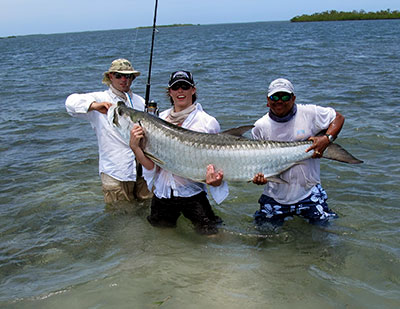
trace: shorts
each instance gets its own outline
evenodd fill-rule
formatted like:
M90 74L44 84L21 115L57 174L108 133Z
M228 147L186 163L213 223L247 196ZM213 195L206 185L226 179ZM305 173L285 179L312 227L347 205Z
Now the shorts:
M162 227L176 227L176 223L181 214L192 222L197 233L207 235L216 234L218 231L217 225L222 223L222 219L214 214L205 192L204 191L191 197L184 197L158 198L154 194L151 205L151 212L147 219L153 226Z
M260 210L256 211L254 215L255 223L260 226L266 223L270 223L276 226L282 226L286 218L291 218L296 215L308 220L312 224L326 225L330 219L339 217L338 215L329 208L326 202L328 197L325 191L319 183L312 189L312 193L306 198L292 205L287 205L281 204L269 196L263 195L259 198Z
M131 181L120 181L106 174L102 173L101 174L102 187L104 196L104 200L106 204L110 204L114 202L123 201L132 201L136 200L140 201L151 198L152 194L147 188L146 181L142 178L138 178L137 182Z

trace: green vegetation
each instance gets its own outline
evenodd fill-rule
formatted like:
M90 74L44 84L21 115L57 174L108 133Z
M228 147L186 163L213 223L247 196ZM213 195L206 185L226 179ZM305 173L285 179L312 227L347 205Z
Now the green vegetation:
M167 27L174 27L191 26L196 26L193 24L173 24L169 25L157 25L156 28ZM141 27L136 27L139 29L153 28L151 27L153 26L145 26Z
M320 13L315 13L311 15L306 15L306 14L292 18L290 21L293 22L301 22L324 21L332 21L355 20L362 20L385 19L400 19L400 11L396 10L392 11L389 9L385 10L374 12L365 12L364 10L348 12L339 11L333 10Z

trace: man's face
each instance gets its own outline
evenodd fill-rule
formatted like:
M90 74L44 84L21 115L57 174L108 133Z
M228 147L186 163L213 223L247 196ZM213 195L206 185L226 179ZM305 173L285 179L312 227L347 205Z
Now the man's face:
M268 101L267 105L274 114L279 117L283 117L287 115L291 110L292 109L295 102L296 97L292 94L284 92L278 92L268 97Z
M134 74L123 74L115 72L111 72L113 73L109 73L109 78L111 82L111 85L118 90L124 92L128 92L130 89L132 83L135 78Z

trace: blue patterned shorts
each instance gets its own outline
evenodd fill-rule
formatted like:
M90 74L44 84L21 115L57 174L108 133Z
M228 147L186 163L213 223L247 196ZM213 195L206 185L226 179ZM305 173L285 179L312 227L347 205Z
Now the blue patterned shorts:
M326 202L328 197L325 191L319 183L312 189L312 193L306 198L292 205L284 205L279 203L272 198L263 194L258 201L260 205L260 210L256 211L254 215L255 223L260 226L268 222L274 225L281 226L284 222L286 218L295 216L296 215L306 219L312 224L318 224L323 225L327 223L330 219L339 217L338 215L328 208L328 206Z

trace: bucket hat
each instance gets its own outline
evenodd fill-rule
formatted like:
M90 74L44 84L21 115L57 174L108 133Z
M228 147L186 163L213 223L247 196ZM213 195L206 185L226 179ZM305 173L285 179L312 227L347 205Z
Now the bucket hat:
M103 78L102 82L107 85L111 85L111 81L109 78L109 73L115 73L117 72L123 74L132 74L136 77L140 75L140 72L134 69L131 63L131 62L126 59L121 58L113 61L112 62L110 67L107 71L103 73Z

